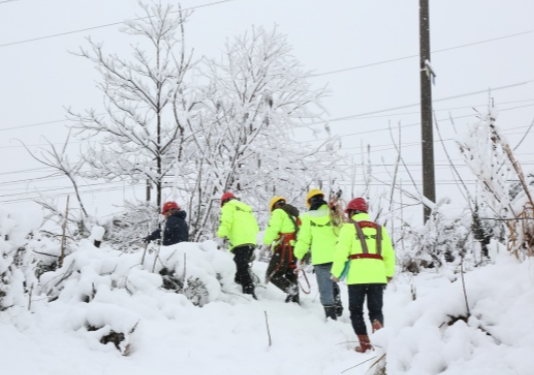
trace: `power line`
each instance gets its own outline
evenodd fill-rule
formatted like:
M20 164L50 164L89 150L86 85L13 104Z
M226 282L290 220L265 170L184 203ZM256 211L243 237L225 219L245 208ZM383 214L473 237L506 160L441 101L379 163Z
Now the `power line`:
M391 127L381 128L366 131L344 134L343 137L355 136L391 130ZM472 113L474 114L450 117L436 120L439 122L454 119L464 118L476 116L478 114ZM309 141L291 141L293 142L302 144L328 140L331 138L319 138ZM499 111L501 112L534 106L534 104L529 104L527 105L514 107L501 109ZM402 125L402 129L420 125L420 122ZM12 146L0 146L0 149L13 148L18 148L25 147L22 145L14 145ZM29 147L35 147L48 146L50 143L44 143L42 144L38 144L26 145ZM406 144L403 144L402 147L408 147L418 145L421 143L410 143ZM353 147L343 147L342 150L365 147L367 146L355 146ZM529 126L521 126L507 129L506 130L522 129ZM395 147L389 147L384 149L374 150L375 151L385 151L393 149ZM83 143L86 141L73 141L68 144L76 144ZM65 142L58 142L50 144L54 145L63 145ZM0 173L0 175L10 174L15 172L3 172L5 173ZM506 131L502 133L510 135L519 133L508 133ZM368 117L352 119L355 120L367 119ZM383 145L374 145L374 147L380 147ZM447 139L443 141L450 141L454 139ZM439 140L435 140L434 143L439 142ZM470 107L461 107L464 108L472 108ZM520 103L524 101L516 101ZM508 103L514 103L513 101ZM20 173L19 171L14 173Z
M341 69L316 74L312 74L311 77L315 77L333 74L375 66L404 60L419 57L419 53L414 55L411 55L392 59L380 61L372 63L360 65L352 67ZM511 38L528 34L532 33L534 30L531 30L523 32L517 33L480 41L472 43L460 45L452 47L432 51L433 54L452 50L457 49L464 48L475 45L483 44L495 41Z
M388 127L386 128L381 128L370 130L345 134L342 136L344 137L360 135L373 133L385 131L388 131L392 128ZM340 118L327 120L321 123L313 123L318 124L329 123L330 121L353 120L357 120L366 119L366 117L354 118L350 116ZM455 116L437 120L438 122L442 121L446 121L451 119L455 119L471 117L478 115L474 113L469 115ZM498 111L502 112L517 109L525 108L534 106L534 104L527 105L509 108L501 109ZM293 141L299 143L309 143L313 142L329 140L331 138L319 138L309 141ZM409 127L420 125L420 122L402 125L401 125L403 129ZM523 126L522 129L529 126Z
M0 132L3 131L13 130L18 129L30 127L39 126L57 123L69 121L69 119L64 119L62 120L55 120L37 123L29 124L25 125L15 126L7 128L0 129ZM102 114L98 114L96 115L100 115Z
M482 90L461 94L437 99L433 99L433 102L445 101L478 94L496 91L511 88L528 84L534 82L534 79L525 81L511 84ZM326 122L332 122L345 120L375 114L393 111L394 110L408 108L421 105L419 103L412 104L404 105L386 109L373 111L352 115L331 119L324 121L307 124L312 125L323 124Z
M90 193L106 192L111 191L115 191L123 189L125 187L113 187L97 189L90 189L86 191L80 190L80 194L83 195ZM32 201L35 201L36 198L30 197L22 198L0 201L3 204L16 203ZM47 198L56 198L68 196L73 195L73 191L66 193L62 193L50 196L47 196ZM147 188L142 184L133 186L132 184L128 187L136 189L139 188Z
M6 175L22 173L39 171L43 171L49 168L50 167L41 167L37 168L34 168L21 170L17 170L13 171L5 172L0 173L0 175ZM51 169L53 170L52 167Z
M28 43L58 37L92 30L114 26L120 25L125 22L121 21L120 22L116 22L97 26L80 29L70 31L66 32L39 37L3 44L0 44L0 48L16 45ZM188 8L184 8L184 10L191 10L216 5L233 1L237 0L222 0L220 1L194 6ZM134 20L140 20L148 17L142 17ZM18 1L16 0L8 0L11 1Z
M62 119L60 120L54 120L23 125L16 126L0 129L0 132L4 131L15 130L30 127L42 126L57 123L72 121L68 119ZM415 111L413 112L395 113L376 116L367 116L361 117L355 120L363 120L367 119L384 117L397 116L410 115L419 113L419 111ZM487 104L479 104L481 105L476 105L457 107L450 108L436 109L435 112L447 111L451 110L464 109L472 109L470 108L481 106ZM505 104L509 104L525 102L533 102L534 99L523 99L525 100L508 101L504 102L500 102L501 105ZM102 112L95 115L102 116L109 115L109 112ZM111 112L112 113L122 112L119 110Z

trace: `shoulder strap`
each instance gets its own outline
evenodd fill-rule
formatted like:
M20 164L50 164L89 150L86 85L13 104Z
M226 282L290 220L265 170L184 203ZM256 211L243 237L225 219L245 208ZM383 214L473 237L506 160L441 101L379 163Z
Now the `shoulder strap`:
M362 250L363 254L367 254L369 253L365 238L365 237L361 228L356 221L355 223L354 221L354 225L359 239L362 247Z
M355 227L356 231L362 247L362 250L363 254L369 254L369 252L365 237L365 236L362 229L358 223L358 222L354 221L353 223ZM381 256L382 246L382 228L380 225L376 224L375 223L377 232L376 236L377 250L376 254Z
M297 234L299 230L299 225L298 221L300 221L298 218L299 211L295 207L288 204L284 204L283 206L282 204L282 210L286 213L293 224L295 229L295 234Z
M376 224L376 228L377 232L376 236L377 250L377 254L380 255L381 255L382 247L382 228L380 225Z

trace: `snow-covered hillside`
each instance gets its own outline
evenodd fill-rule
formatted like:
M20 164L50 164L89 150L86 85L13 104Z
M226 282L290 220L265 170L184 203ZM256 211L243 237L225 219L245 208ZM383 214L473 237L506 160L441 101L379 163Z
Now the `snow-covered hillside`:
M507 253L494 254L494 264L466 272L464 282L471 316L466 320L466 300L460 274L451 269L428 271L417 276L397 275L385 292L385 328L372 336L376 351L362 355L352 351L357 342L348 317L346 286L342 284L345 312L339 321L325 321L313 274L308 274L312 286L310 294L302 295L301 305L284 303L284 294L273 286L260 284L257 288L258 302L242 294L233 280L234 266L230 253L218 250L214 242L184 243L161 249L154 247L141 264L142 252L122 253L107 247L97 248L86 239L65 260L62 268L43 274L31 296L0 313L0 360L3 374L66 374L200 374L371 374L378 368L371 365L385 353L387 374L500 374L533 374L534 324L530 318L534 311L534 292L531 286L533 272L528 261L521 264ZM113 337L113 333L123 335L117 349L113 342L102 344L103 337ZM255 261L253 270L262 279L267 264ZM197 294L195 280L201 280L206 287ZM188 280L180 285L163 285L174 280ZM51 303L45 293L55 298ZM3 240L4 250L9 242Z

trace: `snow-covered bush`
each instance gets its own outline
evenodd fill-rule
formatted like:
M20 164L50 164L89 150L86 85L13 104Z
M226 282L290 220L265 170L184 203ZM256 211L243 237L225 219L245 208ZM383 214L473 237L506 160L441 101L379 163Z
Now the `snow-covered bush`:
M202 306L216 300L226 300L225 293L232 294L237 291L234 280L235 266L230 253L217 250L216 242L210 241L199 243L181 243L166 247L151 245L144 252L141 248L136 252L118 252L104 242L99 248L95 246L94 237L101 233L93 233L91 238L79 241L65 259L61 268L41 274L38 292L48 295L48 302L61 304L70 309L76 305L75 315L69 318L72 329L81 331L103 344L112 343L122 354L127 355L129 351L129 338L144 315L131 311L145 311L143 304L157 307L163 317L174 316L176 307L188 305ZM162 301L171 301L166 295L179 296L172 307Z
M160 216L156 204L148 202L130 202L126 201L124 207L124 212L114 215L108 222L104 223L105 233L103 239L113 244L113 247L121 251L131 249L135 250L141 239L157 229Z
M28 294L31 294L37 285L37 280L33 272L34 260L33 253L27 244L38 240L32 240L42 218L34 215L25 215L19 212L9 212L0 206L0 312L12 307L27 307L29 303Z
M54 271L44 273L41 277L41 290L49 296L51 300L62 299L89 302L93 301L101 289L113 293L126 293L132 295L139 293L158 293L169 291L185 295L194 304L200 306L217 299L222 294L222 286L232 284L235 267L229 254L217 250L216 245L212 240L200 244L184 243L166 247L150 245L144 254L143 249L133 253L121 253L105 245L100 248L95 247L92 240L81 240L72 253L66 257L62 267Z
M449 200L443 198L434 208L428 220L424 225L417 227L413 227L405 222L403 228L405 247L404 245L403 250L397 251L398 262L402 270L415 273L419 272L421 268L429 268L440 267L448 263L456 263L460 261L459 256L466 256L466 251L469 251L466 243L472 238L470 229L471 223L471 219L468 215L454 216L447 215Z
M534 204L528 183L508 141L503 137L497 125L497 113L491 105L487 114L480 115L481 120L468 126L465 134L457 142L464 157L465 162L477 179L476 197L470 203L475 211L483 207L484 219L478 214L474 221L478 240L490 236L502 242L506 236L508 243L508 249L519 257L529 254L534 243ZM519 183L509 183L515 179L519 179Z

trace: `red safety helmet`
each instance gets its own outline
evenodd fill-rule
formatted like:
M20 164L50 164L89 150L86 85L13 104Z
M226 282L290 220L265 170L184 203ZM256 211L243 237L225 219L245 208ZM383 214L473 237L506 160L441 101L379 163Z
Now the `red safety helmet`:
M359 211L367 213L368 211L368 206L366 202L363 198L355 198L349 202L345 210L345 213L347 213L351 210L355 211Z
M180 210L180 208L177 203L173 201L165 202L162 208L162 214L163 214L169 210L172 209Z
M227 200L234 198L234 199L236 198L234 194L230 192L225 192L221 197L221 208Z

